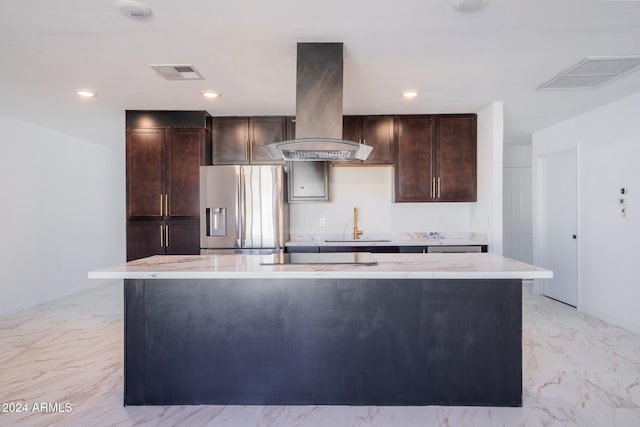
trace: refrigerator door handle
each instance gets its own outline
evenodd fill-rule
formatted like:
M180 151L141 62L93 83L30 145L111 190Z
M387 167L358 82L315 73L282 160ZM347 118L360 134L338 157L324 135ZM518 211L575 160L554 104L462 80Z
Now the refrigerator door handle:
M239 222L238 220L239 231L238 236L240 240L239 245L240 248L244 248L246 244L246 200L245 177L244 170L242 166L240 167L239 182L239 205L238 209L239 213Z
M241 215L240 211L242 194L241 193L241 182L240 173L241 175L240 167L236 170L235 181L236 188L235 203L235 238L236 240L235 245L236 249L241 247Z
M274 193L272 200L272 211L274 212L273 219L273 239L270 243L277 248L279 247L280 236L282 235L282 224L281 222L283 218L282 207L282 198L283 194L281 185L282 179L281 175L279 173L280 169L273 168L272 171L272 186Z

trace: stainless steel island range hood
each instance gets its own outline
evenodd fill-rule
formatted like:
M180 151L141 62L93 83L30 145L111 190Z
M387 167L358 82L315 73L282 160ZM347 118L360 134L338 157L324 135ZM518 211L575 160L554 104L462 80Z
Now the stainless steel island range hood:
M269 144L264 147L272 158L299 161L366 160L373 148L369 145L342 139L343 113L343 43L297 43L296 118L295 139Z

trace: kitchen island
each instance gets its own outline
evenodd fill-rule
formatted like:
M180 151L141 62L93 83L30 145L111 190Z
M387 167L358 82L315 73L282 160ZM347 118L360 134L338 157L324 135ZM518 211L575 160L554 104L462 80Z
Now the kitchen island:
M522 396L522 279L550 278L552 272L489 253L472 254L375 254L377 265L262 265L274 262L274 256L249 255L156 256L89 273L90 278L125 279L125 405L216 404L243 404L446 405L521 406Z

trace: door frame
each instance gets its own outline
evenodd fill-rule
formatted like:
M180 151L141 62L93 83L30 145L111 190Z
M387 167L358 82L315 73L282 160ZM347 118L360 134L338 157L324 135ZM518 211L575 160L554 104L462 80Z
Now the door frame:
M572 151L575 152L576 166L576 231L578 238L576 249L577 262L576 263L577 309L581 310L581 269L581 238L582 234L581 225L581 179L580 144L576 143L571 145L564 145L544 151L534 153L533 170L533 252L534 264L539 265L544 265L545 255L544 250L545 246L544 235L544 213L545 209L544 202L544 161L549 157L554 155ZM538 279L534 281L533 292L542 296L544 287L545 281Z

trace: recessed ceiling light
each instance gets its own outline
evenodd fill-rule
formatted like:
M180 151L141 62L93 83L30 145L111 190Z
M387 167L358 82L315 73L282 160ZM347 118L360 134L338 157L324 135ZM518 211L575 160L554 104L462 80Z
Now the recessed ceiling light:
M207 98L214 99L219 97L221 95L218 93L213 91L207 90L206 91L202 91L202 95Z
M95 95L97 94L93 91L82 89L84 90L78 90L77 93L80 96L88 98L97 96Z
M488 4L489 0L453 0L452 7L456 10L460 12L474 12L483 9Z
M401 95L406 98L414 98L418 96L419 94L419 92L415 91L406 91Z
M122 14L129 17L138 18L143 18L151 15L152 11L150 7L142 3L136 1L130 0L119 0L114 2L114 6L116 6Z

